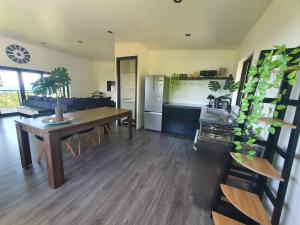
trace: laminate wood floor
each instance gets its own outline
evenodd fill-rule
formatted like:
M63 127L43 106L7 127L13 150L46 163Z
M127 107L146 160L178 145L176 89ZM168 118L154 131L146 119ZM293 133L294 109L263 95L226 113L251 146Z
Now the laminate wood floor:
M26 171L21 168L17 141L14 123L14 116L9 118L0 118L0 225L7 225L124 225L212 225L210 214L193 203L193 198L191 194L192 160L193 156L192 141L144 130L134 131L133 141L127 140L127 131L126 127L113 128L113 135L111 139L102 136L102 144L95 146L85 145L83 154L74 158L64 148L64 162L66 182L63 186L55 190L47 186L46 167L45 161L37 164L36 160L39 143L35 137L31 137L34 166ZM72 143L76 146L76 140Z

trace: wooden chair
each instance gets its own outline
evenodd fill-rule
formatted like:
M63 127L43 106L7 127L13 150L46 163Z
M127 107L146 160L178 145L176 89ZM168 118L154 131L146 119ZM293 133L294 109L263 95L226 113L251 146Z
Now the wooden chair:
M96 141L92 138L90 134L95 128L92 128L85 130L79 133L78 142L78 153L80 156L81 152L81 137L84 137L86 141L95 145L96 145ZM103 126L104 128L104 132L106 132L111 139L112 133L108 123ZM97 128L98 140L98 144L102 143L101 142L101 128L99 125Z
M76 155L72 147L71 143L73 136L71 135L67 136L66 136L61 139L61 141L65 141L66 146L67 150L69 150L74 158ZM41 141L42 141L42 144L39 151L37 159L39 163L42 159L45 154L46 150L45 150L46 148L44 147L46 147L42 137L36 136L36 138Z

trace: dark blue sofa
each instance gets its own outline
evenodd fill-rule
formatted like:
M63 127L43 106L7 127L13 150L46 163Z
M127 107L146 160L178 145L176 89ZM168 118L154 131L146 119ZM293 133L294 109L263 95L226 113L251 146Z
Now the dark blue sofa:
M62 108L63 106L64 112L69 112L82 110L101 107L115 107L115 102L111 100L111 98L110 97L100 98L69 98L61 97L60 101ZM53 113L56 105L56 98L48 97L32 96L28 96L28 99L22 101L22 106L23 106L37 110L41 113L38 114L42 115L49 114Z

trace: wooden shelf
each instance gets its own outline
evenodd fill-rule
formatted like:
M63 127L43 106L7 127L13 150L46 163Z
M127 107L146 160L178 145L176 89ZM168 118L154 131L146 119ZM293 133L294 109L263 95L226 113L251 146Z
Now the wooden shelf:
M230 218L220 214L213 211L212 214L213 220L215 225L246 225Z
M247 216L249 217L260 224L265 225L271 225L270 219L261 202L261 201L257 195L252 193L235 188L228 185L221 184L221 189L225 196L230 202L232 204L239 210Z
M184 80L225 80L229 78L225 76L208 77L202 77L198 76L200 77L190 77L184 78L180 78L178 79L183 81Z
M265 124L270 125L274 122L281 122L282 124L282 128L287 128L296 129L296 126L283 120L278 119L274 118L273 118L264 117L260 119L260 122Z
M269 161L266 160L262 158L256 157L253 158L253 160L248 159L246 155L242 155L242 157L243 161L240 164L252 171L272 179L280 181L284 181L284 179L280 176L276 170ZM233 159L237 160L236 153L232 152L230 153Z

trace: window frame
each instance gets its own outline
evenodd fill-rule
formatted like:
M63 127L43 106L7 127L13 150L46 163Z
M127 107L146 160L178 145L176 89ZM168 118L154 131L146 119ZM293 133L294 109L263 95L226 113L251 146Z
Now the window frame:
M25 89L24 84L22 73L23 72L39 73L42 78L45 74L49 74L50 76L50 72L46 71L30 69L19 68L3 66L0 65L0 70L3 70L16 71L18 75L19 86L20 96L20 102L21 104L23 100L26 100L26 93ZM63 88L63 97L70 97L70 89L69 85Z

